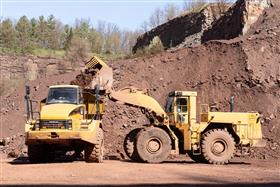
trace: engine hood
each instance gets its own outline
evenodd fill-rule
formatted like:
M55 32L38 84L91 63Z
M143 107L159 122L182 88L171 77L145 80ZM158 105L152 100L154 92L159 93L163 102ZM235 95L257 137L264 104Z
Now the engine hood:
M66 119L68 118L70 113L74 110L80 107L81 107L81 105L69 104L50 104L42 107L40 117L42 119Z

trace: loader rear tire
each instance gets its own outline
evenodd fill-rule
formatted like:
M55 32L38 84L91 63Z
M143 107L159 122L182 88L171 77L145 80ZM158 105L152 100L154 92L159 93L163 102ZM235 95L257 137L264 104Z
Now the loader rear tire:
M44 146L40 145L28 145L28 152L29 162L32 163L40 163L47 162L48 160L48 155L45 149L44 150Z
M97 143L95 144L87 144L85 147L85 161L88 162L95 162L99 163L103 162L104 152L104 139L103 130L100 128L99 127L97 134Z
M171 149L171 140L168 134L162 129L156 127L152 127L152 128L143 129L143 130L139 132L137 137L136 144L136 149L139 156L144 162L153 163L160 163L164 161L169 156Z
M134 129L127 134L124 141L124 150L126 154L131 160L136 161L141 161L141 160L137 152L136 147L136 142L137 134L143 129L141 128L138 128Z
M235 143L233 138L231 134L225 130L221 129L214 129L207 131L204 135L202 141L202 153L207 162L209 163L223 165L221 164L226 164L233 158L235 151Z

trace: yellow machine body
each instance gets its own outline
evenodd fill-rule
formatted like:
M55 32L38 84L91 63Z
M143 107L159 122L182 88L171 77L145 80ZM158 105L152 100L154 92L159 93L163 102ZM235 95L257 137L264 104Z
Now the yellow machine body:
M232 133L235 140L238 144L243 145L247 145L251 147L263 147L265 143L262 138L262 133L261 128L260 117L259 113L255 112L242 113L240 112L211 112L208 105L202 105L200 115L200 122L198 122L197 117L197 107L196 100L197 94L196 92L182 91L176 91L169 95L171 99L172 97L169 110L167 107L167 114L169 117L169 125L174 126L180 130L183 135L184 139L184 149L189 150L197 148L200 144L201 134L207 130L215 128L221 128L226 129Z
M39 119L30 120L25 124L26 140L26 145L37 144L49 144L70 145L77 142L74 141L83 142L87 142L93 144L95 144L97 140L97 130L101 125L101 119L93 119L97 112L97 106L98 105L98 110L101 116L104 114L104 104L102 100L97 104L96 101L95 95L86 90L81 89L79 86L69 85L58 85L56 86L51 86L50 89L71 89L76 91L77 95L77 102L80 96L83 101L75 103L46 103L46 99L42 100L40 104L40 115Z
M200 149L201 135L205 132L212 129L225 129L229 131L235 139L237 145L255 147L261 147L265 146L265 142L262 138L261 126L259 113L255 112L247 112L243 113L239 112L214 112L210 111L209 106L204 104L200 108L200 120L196 118L198 113L197 108L197 92L191 91L175 91L170 93L166 103L165 109L162 108L158 102L144 91L136 88L129 87L116 91L111 91L109 96L111 100L123 104L139 107L153 114L156 118L151 125L155 125L166 130L170 136L173 142L174 153L179 153L179 149L179 142L183 142L183 150L180 150L182 152L193 150ZM180 138L178 135L177 130L180 130ZM157 120L157 124L153 123Z

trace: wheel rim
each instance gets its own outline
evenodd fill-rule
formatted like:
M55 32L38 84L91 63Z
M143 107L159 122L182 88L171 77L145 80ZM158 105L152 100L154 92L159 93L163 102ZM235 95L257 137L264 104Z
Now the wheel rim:
M227 143L222 139L216 139L213 143L211 147L211 151L214 155L219 156L225 153L228 147Z
M150 153L154 154L158 152L161 148L162 146L162 142L157 138L153 138L149 139L146 143L146 150Z

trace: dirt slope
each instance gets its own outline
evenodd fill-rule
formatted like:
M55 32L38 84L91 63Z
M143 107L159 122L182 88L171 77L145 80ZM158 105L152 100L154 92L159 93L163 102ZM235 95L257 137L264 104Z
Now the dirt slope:
M236 103L235 110L243 112L250 111L258 111L262 113L264 118L263 125L264 136L268 141L268 147L256 156L261 157L279 157L279 137L276 135L280 133L279 120L280 105L279 78L279 64L280 54L272 53L280 43L279 37L270 38L270 37L256 39L243 39L239 41L225 42L210 42L206 44L195 48L179 50L175 52L162 53L152 57L144 58L139 58L123 61L111 62L111 65L114 69L115 80L114 88L119 88L130 85L142 88L150 88L150 94L158 100L163 105L168 92L174 90L191 90L198 91L198 106L203 103L217 104L220 109L227 111L229 107L228 100L231 96L235 96ZM110 102L108 102L104 123L106 134L107 153L112 154L122 152L122 143L124 136L129 130L145 123L145 118L138 109L123 106ZM2 122L3 135L7 136L23 130L24 119L22 115L24 106L23 97L23 87L1 101L6 106L10 107L7 112L3 115L3 124ZM47 85L58 83L66 83L74 77L75 73L45 79L45 78L31 82L32 90L37 99L42 98L46 95Z
M154 97L163 105L168 92L175 90L193 90L198 92L198 110L201 103L216 104L221 110L228 111L229 107L228 101L231 96L235 96L235 111L259 111L263 116L263 134L268 143L265 149L256 149L251 152L251 156L261 158L280 158L280 47L280 26L279 7L274 6L264 12L260 18L251 29L246 36L227 41L211 41L197 47L161 53L154 56L109 62L113 68L115 80L114 85L116 89L126 86L135 86L141 88L149 88L150 94ZM146 122L145 118L138 109L116 104L109 101L106 108L106 114L104 118L105 138L107 154L123 154L122 143L125 135L133 128L140 126ZM1 107L1 137L13 136L18 132L23 133L24 124L24 108L23 95L24 88L18 88L12 93L0 99ZM43 78L30 82L33 92L37 99L41 99L45 97L48 85L59 83L69 83L79 71L74 73Z

